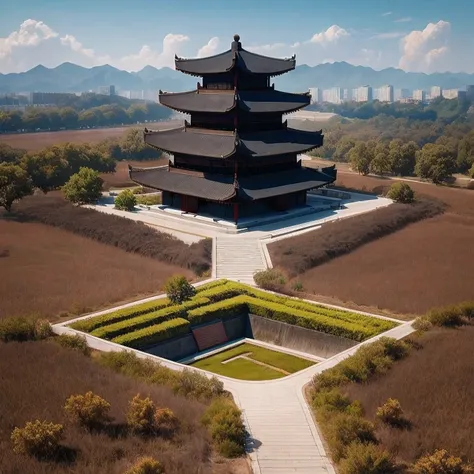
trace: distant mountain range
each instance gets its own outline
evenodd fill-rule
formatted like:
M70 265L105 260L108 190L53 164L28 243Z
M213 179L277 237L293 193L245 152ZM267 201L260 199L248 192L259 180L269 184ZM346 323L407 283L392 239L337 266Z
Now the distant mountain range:
M23 73L0 74L0 93L19 92L73 92L96 91L98 87L114 84L118 90L151 90L179 91L194 89L199 78L186 75L167 67L159 69L148 66L137 72L127 72L108 65L86 68L70 63L64 63L55 68L47 68L41 65ZM419 89L428 89L432 86L440 86L445 89L461 88L474 83L474 74L460 73L438 73L430 74L406 72L400 69L390 68L377 71L369 67L355 66L345 62L319 64L312 67L306 65L297 66L295 70L274 79L275 85L280 89L295 92L305 92L311 87L319 87L325 89L333 87L353 88L365 85L375 87L390 84L396 88Z

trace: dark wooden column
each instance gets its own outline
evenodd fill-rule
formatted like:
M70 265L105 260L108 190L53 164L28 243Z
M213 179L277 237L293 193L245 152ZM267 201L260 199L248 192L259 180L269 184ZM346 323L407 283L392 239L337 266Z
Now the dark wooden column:
M234 221L237 226L239 215L239 205L238 203L234 203L233 206L233 211Z

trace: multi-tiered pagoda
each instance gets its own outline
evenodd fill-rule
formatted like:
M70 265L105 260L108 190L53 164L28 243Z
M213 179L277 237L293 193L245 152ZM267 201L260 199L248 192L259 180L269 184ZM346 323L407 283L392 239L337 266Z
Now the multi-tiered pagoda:
M202 85L198 82L196 90L178 93L159 93L160 103L170 108L190 115L190 122L185 121L181 127L156 131L145 130L145 143L171 155L168 165L156 168L129 168L132 181L147 187L161 190L163 204L191 213L205 213L219 218L232 219L237 223L239 217L260 214L270 210L282 211L297 206L305 205L307 191L333 182L336 178L335 166L317 170L301 166L298 155L321 146L323 142L323 133L306 131L291 128L282 119L283 115L305 107L311 102L309 93L296 94L277 91L270 82L271 78L295 69L295 57L284 59L271 58L250 52L242 48L239 35L235 35L229 51L211 57L192 59L175 58L176 70L202 78Z

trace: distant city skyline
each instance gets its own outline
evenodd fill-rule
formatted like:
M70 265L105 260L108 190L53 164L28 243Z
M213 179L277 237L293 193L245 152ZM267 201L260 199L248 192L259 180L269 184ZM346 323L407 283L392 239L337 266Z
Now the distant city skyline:
M336 0L330 3L318 0L294 0L287 2L239 0L236 4L216 0L182 0L171 2L163 0L126 2L122 0L80 1L58 0L3 0L0 22L0 73L23 72L39 64L54 67L64 62L71 62L88 67L107 64L129 71L138 71L148 64L160 68L166 66L173 67L174 54L190 57L201 57L227 50L234 33L240 33L244 48L266 55L285 57L297 53L297 63L311 66L325 62L344 61L357 65L369 66L379 70L388 67L396 67L415 72L474 72L474 60L468 52L474 50L474 33L470 26L470 19L474 17L474 2L452 0L449 5L439 0L396 1L370 0Z

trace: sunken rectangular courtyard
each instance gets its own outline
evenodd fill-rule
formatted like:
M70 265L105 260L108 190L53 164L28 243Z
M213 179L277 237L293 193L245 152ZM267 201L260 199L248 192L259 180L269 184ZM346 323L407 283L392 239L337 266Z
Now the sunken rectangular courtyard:
M216 280L197 287L195 296L180 305L173 304L165 297L156 298L143 303L129 305L120 309L83 317L65 324L74 331L120 345L126 348L137 350L171 361L190 365L219 375L246 380L269 380L283 377L309 367L397 326L397 322L389 319L322 305L257 289L247 285L227 280Z

